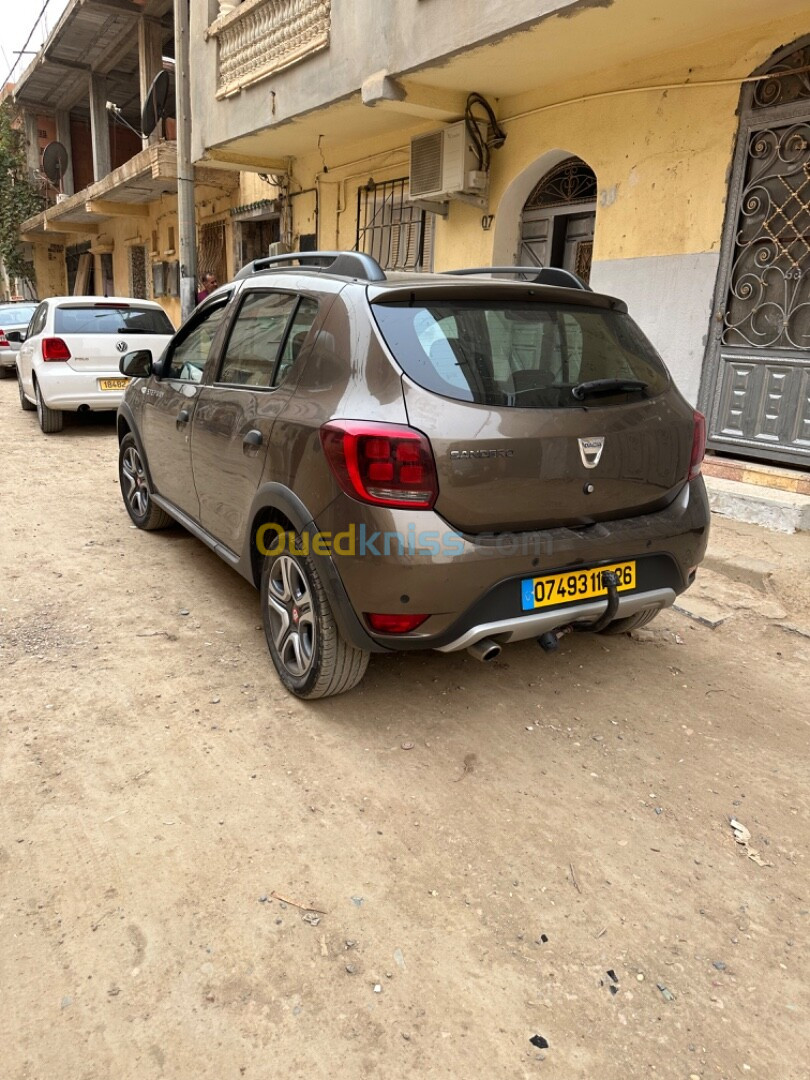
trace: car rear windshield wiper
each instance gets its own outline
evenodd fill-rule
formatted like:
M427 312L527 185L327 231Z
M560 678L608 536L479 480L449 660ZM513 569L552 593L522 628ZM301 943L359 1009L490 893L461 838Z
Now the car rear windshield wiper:
M580 383L572 388L572 396L578 400L583 400L587 397L616 392L641 392L647 389L649 384L643 381L632 379L614 378L610 379L599 379Z

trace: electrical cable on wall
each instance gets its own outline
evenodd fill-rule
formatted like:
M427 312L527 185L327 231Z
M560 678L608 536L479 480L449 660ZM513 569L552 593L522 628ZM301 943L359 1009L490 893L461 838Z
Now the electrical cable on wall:
M501 148L506 140L506 134L496 119L494 112L488 101L480 94L476 92L471 92L466 101L464 118L467 131L473 144L480 168L484 173L489 171L491 159L491 150ZM489 136L485 139L480 128L481 119L476 117L473 110L476 105L482 107L488 116L485 122L489 125Z

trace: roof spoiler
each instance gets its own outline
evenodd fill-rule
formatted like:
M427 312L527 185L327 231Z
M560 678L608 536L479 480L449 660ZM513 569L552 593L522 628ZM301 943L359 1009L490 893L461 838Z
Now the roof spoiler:
M269 256L252 261L242 268L235 276L235 280L240 280L269 269L303 269L338 276L375 282L386 281L386 275L376 260L368 254L358 252L340 251L301 251L279 255Z
M536 284L547 285L568 288L575 288L586 291L592 291L589 285L573 272L557 267L547 267L493 266L446 271L443 273L452 276L495 275L525 275L527 279Z

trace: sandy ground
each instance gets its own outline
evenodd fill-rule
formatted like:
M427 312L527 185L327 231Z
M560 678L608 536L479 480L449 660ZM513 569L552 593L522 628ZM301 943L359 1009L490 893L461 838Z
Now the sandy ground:
M7 379L0 384L0 482L2 486L2 801L0 811L0 1072L5 1080L387 1077L452 1078L806 1078L810 921L808 737L807 539L719 525L714 542L774 562L774 575L754 586L706 573L701 589L728 617L714 629L672 610L638 639L570 636L553 658L527 643L509 648L495 665L431 654L375 659L361 688L344 698L304 705L282 691L266 654L254 590L182 529L146 535L131 528L118 492L112 418L70 420L63 434L44 438ZM752 834L747 846L734 842L732 815Z

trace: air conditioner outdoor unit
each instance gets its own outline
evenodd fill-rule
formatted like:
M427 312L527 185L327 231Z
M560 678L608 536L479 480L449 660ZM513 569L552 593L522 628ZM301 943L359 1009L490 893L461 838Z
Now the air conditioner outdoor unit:
M481 169L474 145L463 120L440 129L413 137L410 146L410 165L409 196L411 200L444 202L457 198L486 207L488 188L488 175ZM486 124L479 124L483 141L487 138Z

